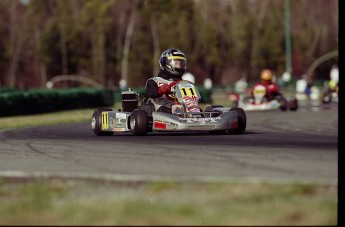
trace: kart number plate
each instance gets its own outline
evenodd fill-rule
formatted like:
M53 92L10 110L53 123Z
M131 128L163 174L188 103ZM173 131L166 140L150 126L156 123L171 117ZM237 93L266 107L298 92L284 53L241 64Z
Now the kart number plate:
M197 92L195 90L194 86L192 87L180 87L180 91L182 98L187 97L192 97L195 101L197 97Z
M102 130L108 129L109 125L108 112L102 112Z

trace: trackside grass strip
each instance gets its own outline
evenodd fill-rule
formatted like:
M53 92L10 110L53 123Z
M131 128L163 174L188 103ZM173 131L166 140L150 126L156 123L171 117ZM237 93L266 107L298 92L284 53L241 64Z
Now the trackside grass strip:
M40 114L34 115L21 116L3 117L0 118L0 130L15 128L27 127L45 125L64 123L74 123L91 121L91 117L94 109L79 109L81 110L64 111L60 112Z
M2 178L0 185L0 225L251 225L337 225L337 186L302 184L279 184L259 183L255 184L237 183L187 183L165 182L118 182L114 181L98 182L84 180L48 179L43 179L31 181L13 180Z

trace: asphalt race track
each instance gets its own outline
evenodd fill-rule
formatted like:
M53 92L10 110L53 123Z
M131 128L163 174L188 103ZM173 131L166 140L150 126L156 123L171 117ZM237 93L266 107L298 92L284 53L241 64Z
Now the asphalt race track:
M207 133L152 133L143 137L136 137L127 133L104 137L96 137L91 129L90 123L66 124L11 130L0 132L0 176L51 176L103 178L107 179L148 180L160 179L187 180L203 180L212 181L223 180L264 181L302 181L332 184L338 184L338 107L336 103L316 108L311 106L305 106L294 112L289 111L247 112L247 128L245 133L241 135L211 135Z

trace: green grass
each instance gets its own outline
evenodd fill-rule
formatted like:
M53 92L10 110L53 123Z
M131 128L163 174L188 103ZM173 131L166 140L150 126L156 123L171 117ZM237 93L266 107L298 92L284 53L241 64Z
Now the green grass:
M0 130L16 128L29 127L34 126L47 125L63 123L73 123L86 122L91 121L91 117L96 108L94 109L79 109L75 110L63 111L51 113L47 113L32 115L13 116L7 117L0 117ZM117 104L112 107L113 111L121 108L121 104Z
M80 122L84 122L91 119L92 114L94 110L90 109L84 109L80 110L64 111L61 112L32 115L18 116L4 117L0 118L0 130L2 129L17 128L34 126L43 125L56 124L61 123Z
M38 182L14 182L3 178L0 185L0 225L337 225L337 186L328 186L304 184L271 184L265 183L257 184L235 183L188 183L166 182L126 183L122 182L94 182L83 180L46 179Z

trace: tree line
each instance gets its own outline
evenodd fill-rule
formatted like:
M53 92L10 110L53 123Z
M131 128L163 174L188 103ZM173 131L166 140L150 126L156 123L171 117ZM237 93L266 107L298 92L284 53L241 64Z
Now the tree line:
M187 71L196 76L196 83L202 83L205 78L211 78L215 84L230 85L243 76L250 82L257 80L260 69L269 68L279 77L286 70L285 47L285 1L290 1L292 58L292 77L300 77L316 59L327 53L338 49L338 0L123 0L0 0L0 85L19 88L35 88L44 87L47 81L58 75L79 75L92 79L106 87L116 88L121 79L125 79L130 86L144 86L146 79L158 73L158 62L161 52L172 47L180 49L188 56ZM337 57L326 62L316 69L313 77L327 79L330 66L337 63Z

